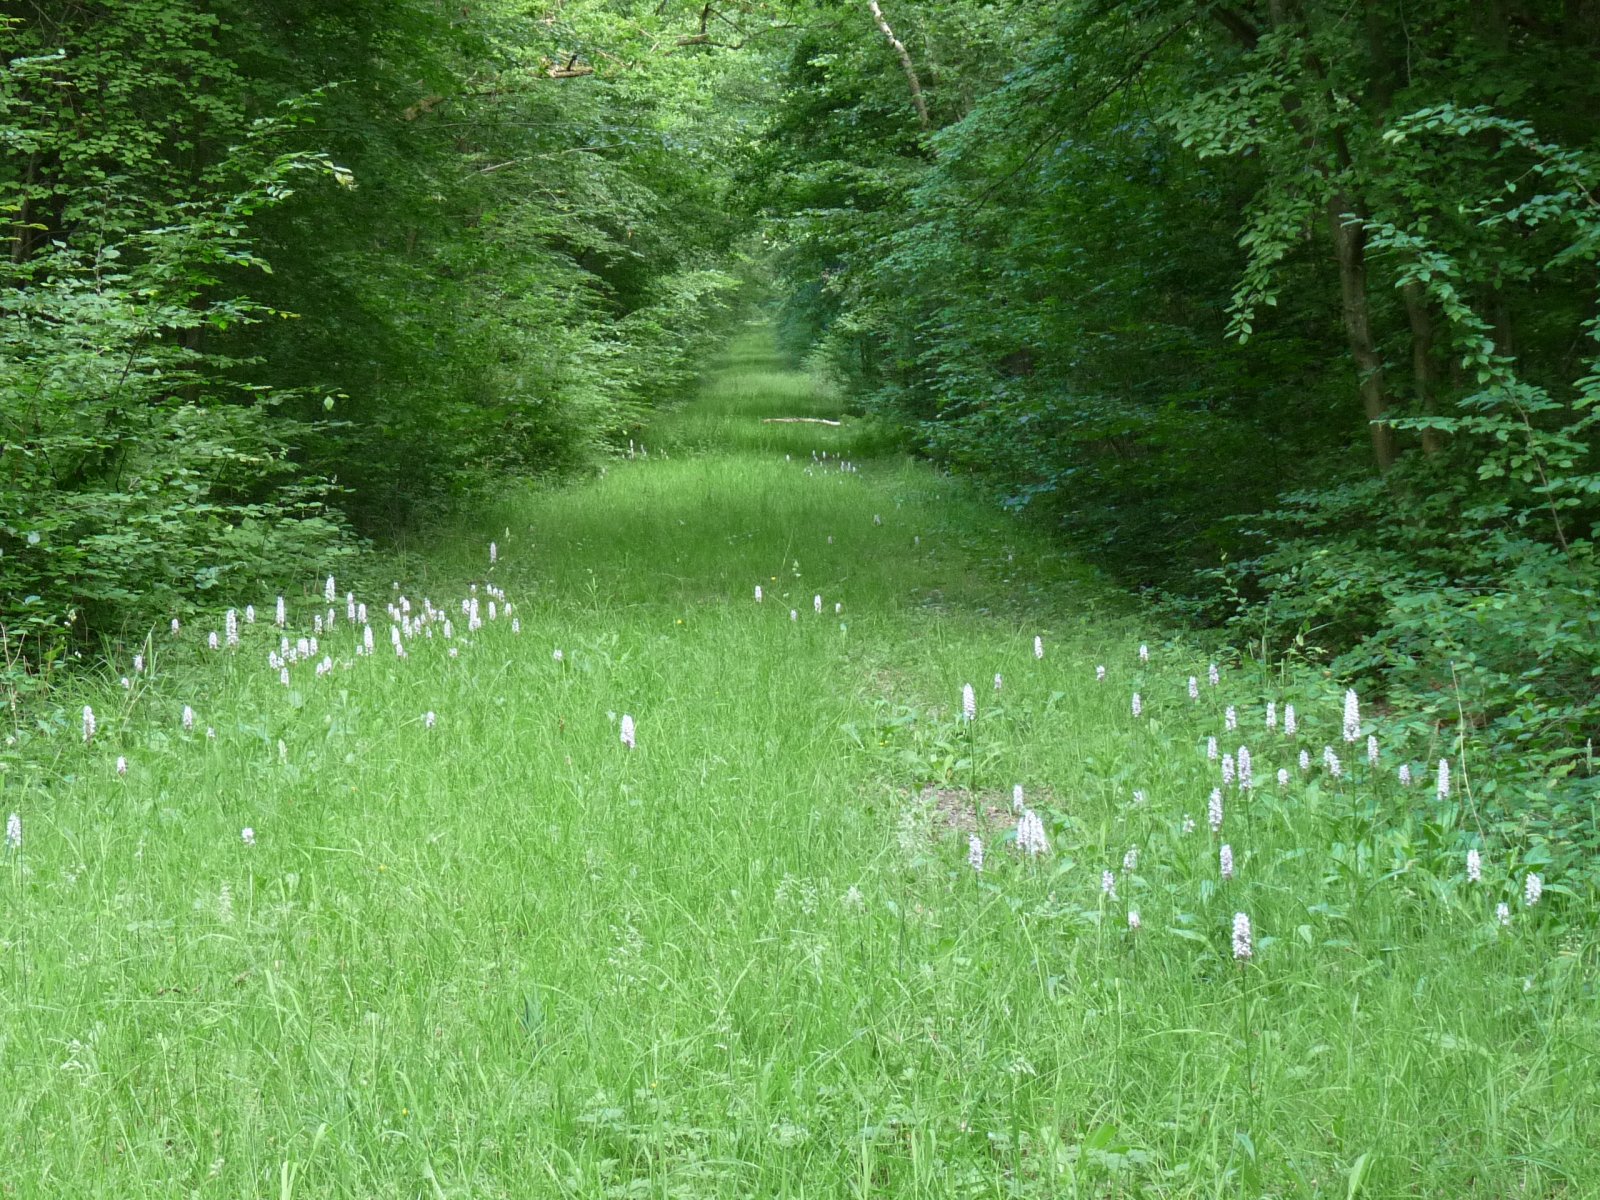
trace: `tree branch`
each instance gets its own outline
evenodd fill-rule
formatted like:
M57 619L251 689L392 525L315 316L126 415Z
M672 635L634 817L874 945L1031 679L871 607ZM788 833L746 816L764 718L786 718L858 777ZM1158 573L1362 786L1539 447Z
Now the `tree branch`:
M884 16L877 0L867 0L868 6L880 31L896 53L907 80L912 100L918 116L920 128L926 132L931 124L929 114L918 75L912 59L904 44L897 38Z

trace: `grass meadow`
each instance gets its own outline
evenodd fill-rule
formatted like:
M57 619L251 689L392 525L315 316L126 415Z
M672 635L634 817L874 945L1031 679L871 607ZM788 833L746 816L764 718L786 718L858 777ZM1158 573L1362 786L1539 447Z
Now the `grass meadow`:
M351 597L309 579L276 627L275 597L241 597L235 647L223 618L160 632L59 718L14 730L20 765L0 777L0 808L15 815L0 865L0 1196L97 1198L946 1197L1588 1197L1600 1195L1600 1016L1593 892L1546 869L1539 848L1478 830L1470 790L1494 765L1456 759L1450 741L1402 757L1377 722L1314 673L1276 673L1199 651L948 478L887 454L870 425L762 424L766 416L840 417L827 392L776 362L758 330L736 344L701 396L645 435L646 452L577 487L511 492L476 523L393 565L394 586Z

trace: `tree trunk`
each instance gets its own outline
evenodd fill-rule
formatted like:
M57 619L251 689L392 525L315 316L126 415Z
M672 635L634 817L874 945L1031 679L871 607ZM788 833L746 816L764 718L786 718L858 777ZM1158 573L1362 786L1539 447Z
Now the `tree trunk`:
M1363 409L1367 417L1374 456L1380 472L1388 472L1397 457L1393 428L1379 423L1388 413L1389 403L1381 358L1372 330L1365 261L1365 232L1351 202L1336 191L1328 200L1326 209L1340 275L1342 316L1348 342L1358 374L1358 387Z
M37 179L39 153L35 151L29 154L20 191L21 198L15 223L15 235L12 241L10 255L14 264L21 264L29 257L34 239L34 231L30 228L33 221L32 192Z
M1411 332L1413 385L1421 412L1428 417L1436 415L1437 392L1436 367L1433 356L1434 334L1432 315L1428 307L1425 289L1415 280L1404 284L1401 290ZM1443 439L1439 429L1425 428L1422 432L1422 448L1425 455L1433 456L1443 450Z
M930 119L919 77L912 59L904 44L897 38L882 12L878 0L867 0L867 4L878 27L896 54L906 77L912 100L918 116L920 128L926 132L930 127Z
M1336 123L1329 129L1314 129L1308 120L1300 97L1285 89L1279 102L1308 155L1308 164L1329 190L1324 205L1339 271L1342 321L1358 377L1358 392L1368 423L1374 458L1380 473L1387 473L1398 456L1393 428L1379 423L1391 408L1381 358L1373 332L1365 256L1366 236L1362 223L1368 214L1359 197L1346 191L1354 174L1353 156L1346 136ZM1301 11L1290 12L1291 0L1269 0L1268 11L1272 29L1277 33L1292 29L1302 41L1310 40ZM1306 51L1303 68L1325 94L1327 112L1338 113L1341 107L1328 71L1314 51ZM1251 26L1233 13L1223 23L1251 50L1260 44Z

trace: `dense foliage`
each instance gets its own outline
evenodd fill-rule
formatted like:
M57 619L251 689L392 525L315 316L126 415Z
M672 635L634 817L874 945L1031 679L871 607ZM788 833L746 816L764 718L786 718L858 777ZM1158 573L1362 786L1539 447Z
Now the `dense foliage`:
M782 336L834 376L857 404L896 419L924 452L987 481L1008 506L1036 514L1115 575L1247 640L1264 660L1298 654L1382 684L1433 748L1465 734L1526 765L1527 793L1493 799L1512 819L1555 821L1590 797L1600 702L1595 265L1600 251L1600 7L1590 0L1516 0L1490 8L1372 0L1356 19L1321 0L1105 0L1056 7L1015 0L513 4L136 1L0 5L10 49L0 73L0 218L7 226L0 295L0 578L8 656L46 660L75 635L136 630L203 597L300 577L360 536L401 532L499 478L571 470L626 442L647 408L677 395L728 308L751 215L761 215L779 278Z
M1360 15L1313 0L1102 2L1071 6L941 3L882 10L919 73L915 103L883 33L863 10L796 47L764 145L757 199L787 223L785 328L793 347L815 346L838 377L869 404L906 422L925 451L989 480L1008 504L1040 513L1127 583L1160 589L1207 619L1231 621L1266 657L1299 652L1378 678L1435 744L1465 732L1527 765L1528 793L1489 798L1518 819L1564 820L1593 784L1591 740L1600 727L1600 609L1593 539L1600 516L1600 462L1596 462L1596 259L1600 252L1600 129L1591 100L1600 86L1600 13L1593 4L1367 4Z
M693 31L693 11L645 6L622 27L607 6L570 4L536 17L520 5L124 0L115 3L0 5L6 48L0 90L0 567L8 656L47 660L74 636L141 629L210 593L233 598L274 580L310 578L356 535L399 531L497 476L571 469L625 439L647 405L670 396L687 379L735 284L723 265L739 226L722 203L727 145L741 129L740 60L678 48L673 32Z

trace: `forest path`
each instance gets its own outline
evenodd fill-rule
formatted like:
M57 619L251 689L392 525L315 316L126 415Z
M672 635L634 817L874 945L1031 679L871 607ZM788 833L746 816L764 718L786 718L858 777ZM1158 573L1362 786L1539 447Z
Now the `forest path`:
M1184 643L1149 638L1148 662L1119 609L1044 544L930 468L886 455L814 380L780 368L760 330L739 342L697 398L647 434L648 453L579 486L508 493L482 529L436 549L404 583L365 599L377 649L363 655L344 600L291 596L280 632L267 597L237 646L185 659L159 640L129 689L107 688L93 739L67 736L48 787L8 792L25 833L0 874L7 953L0 960L0 1102L14 1115L5 1168L17 1194L133 1198L184 1194L475 1197L1051 1197L1124 1193L1198 1200L1231 1188L1252 1195L1401 1194L1497 1195L1503 1157L1440 1154L1452 1128L1480 1129L1493 1093L1448 1077L1459 1056L1413 1053L1445 1031L1525 1089L1495 1136L1580 1161L1594 1079L1581 1009L1536 989L1537 1022L1516 1015L1552 947L1497 938L1488 897L1451 881L1455 851L1432 852L1387 789L1392 768L1302 775L1294 742L1264 727L1261 697L1226 669L1218 686ZM1220 835L1207 831L1207 733L1255 746L1256 792L1229 790ZM1308 745L1338 741L1339 711L1295 693ZM1421 885L1378 873L1426 857L1432 910L1419 919ZM280 668L273 658L316 620L318 649ZM1255 958L1237 960L1236 913L1255 921ZM1012 787L1035 817L1020 825L1049 846L1023 853ZM842 425L763 424L767 416L823 416ZM1266 787L1277 767L1295 774L1290 791Z

